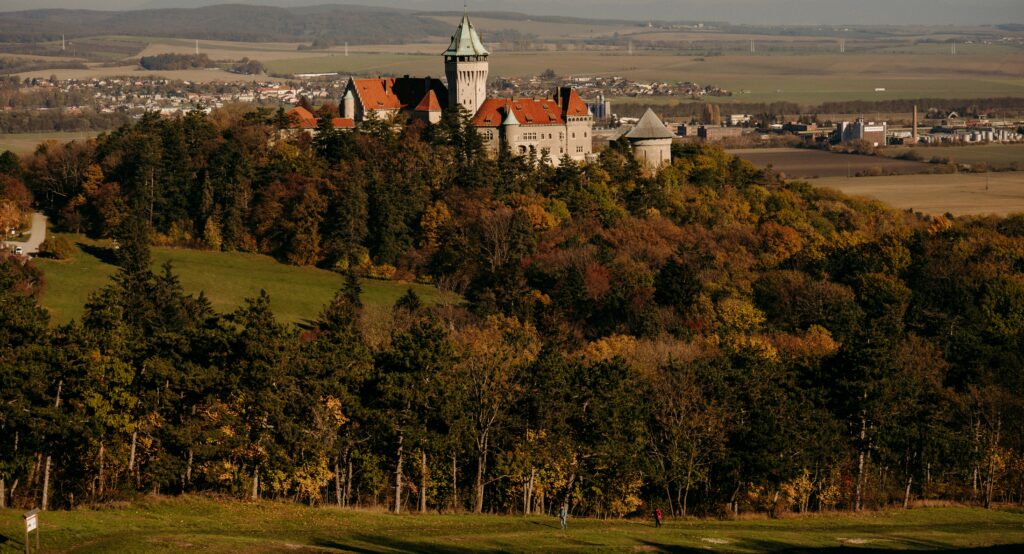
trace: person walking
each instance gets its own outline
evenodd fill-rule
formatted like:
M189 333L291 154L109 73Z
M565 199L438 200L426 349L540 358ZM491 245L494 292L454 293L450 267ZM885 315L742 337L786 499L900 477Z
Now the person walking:
M662 525L662 521L663 513L660 507L656 507L654 512L655 526L656 528L660 528Z
M560 525L563 530L567 528L567 522L568 510L567 503L562 503L559 513Z

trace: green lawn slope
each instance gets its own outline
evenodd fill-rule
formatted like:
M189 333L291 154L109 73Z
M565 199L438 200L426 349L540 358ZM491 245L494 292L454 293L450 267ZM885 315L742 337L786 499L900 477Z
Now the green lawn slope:
M240 306L246 297L255 297L263 288L270 294L272 307L280 322L303 323L315 318L342 285L343 275L317 268L289 266L264 255L234 252L218 252L171 248L153 248L152 253L155 270L169 260L187 293L204 292L216 310L226 312ZM67 235L78 247L78 253L71 260L38 259L38 263L45 273L46 287L40 303L52 314L54 322L59 323L79 318L90 293L106 285L118 268L104 259L107 255L104 244L75 235ZM434 287L412 283L370 280L362 280L363 302L369 306L393 304L410 287L428 303L455 299L441 293Z
M898 550L951 550L983 553L1024 551L1024 511L963 508L934 508L855 515L848 514L734 521L668 521L662 529L655 529L649 521L570 519L568 531L559 529L556 518L477 515L391 515L369 511L306 507L295 503L220 501L194 496L175 498L149 498L127 508L44 512L41 516L42 546L44 552L166 552L189 551L216 552L349 552L372 553L419 552L429 553L520 552L876 552ZM19 552L23 547L21 511L0 509L0 552Z

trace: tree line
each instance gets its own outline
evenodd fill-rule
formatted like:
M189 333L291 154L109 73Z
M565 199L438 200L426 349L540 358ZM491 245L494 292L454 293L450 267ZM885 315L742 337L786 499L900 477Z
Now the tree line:
M740 114L750 114L756 116L756 120L768 123L783 122L783 116L796 117L802 115L904 113L911 113L916 105L922 118L944 118L951 112L956 112L962 117L989 116L995 118L1019 117L1024 111L1024 99L1017 97L996 97L968 99L943 99L931 98L911 99L830 101L815 105L802 105L787 101L768 102L730 102L715 104L721 111L721 115ZM683 101L671 104L646 105L642 102L617 104L614 110L621 116L640 117L650 106L663 116L689 118L695 121L706 121L702 117L707 109L707 103Z
M0 409L0 499L11 505L56 508L106 502L146 492L173 494L205 492L324 505L384 505L393 510L552 513L565 501L576 514L613 517L644 513L656 505L678 516L856 510L943 499L989 505L1024 501L1024 217L941 217L902 212L797 182L784 182L710 145L675 145L673 163L653 176L635 163L628 142L614 141L594 163L549 165L533 156L485 155L475 129L454 113L435 126L372 121L353 132L332 130L328 106L316 137L290 131L280 111L218 112L163 119L154 115L91 141L43 145L32 155L3 166L9 178L26 184L60 229L118 240L118 272L109 285L91 295L80 320L54 327L38 303L46 279L36 267L5 256L0 265L0 369L5 384ZM298 328L279 323L262 293L231 313L216 313L202 294L186 294L170 265L153 271L148 252L151 243L268 253L287 263L327 267L338 272L339 292L314 320ZM426 305L411 292L385 311L361 305L359 276L417 279L459 294L457 304Z

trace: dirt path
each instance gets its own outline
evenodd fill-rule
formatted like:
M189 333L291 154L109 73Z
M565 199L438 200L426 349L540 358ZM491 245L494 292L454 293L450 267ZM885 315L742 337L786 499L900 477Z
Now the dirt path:
M8 241L4 243L13 250L15 248L20 246L23 250L23 254L29 255L38 253L39 247L45 239L47 218L41 213L35 211L32 215L30 234L29 240L24 242L18 242Z

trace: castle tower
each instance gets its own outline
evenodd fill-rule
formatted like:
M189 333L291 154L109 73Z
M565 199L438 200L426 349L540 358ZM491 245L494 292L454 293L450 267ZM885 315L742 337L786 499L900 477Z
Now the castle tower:
M488 57L489 53L484 47L468 16L465 12L462 20L452 37L450 47L444 52L445 64L445 71L448 83L449 109L456 109L461 105L472 115L476 114L486 98L487 90L486 86L489 68Z
M626 139L632 144L635 158L649 169L656 172L663 166L671 163L671 146L673 138L673 134L667 130L664 124L649 107L633 129L625 134Z
M348 89L343 98L343 107L341 117L351 119L355 119L355 99L351 89Z

